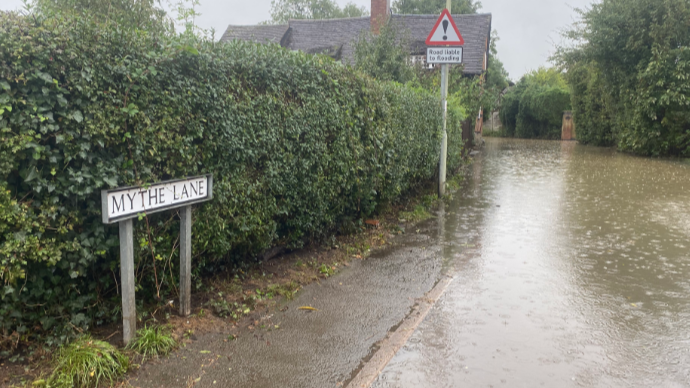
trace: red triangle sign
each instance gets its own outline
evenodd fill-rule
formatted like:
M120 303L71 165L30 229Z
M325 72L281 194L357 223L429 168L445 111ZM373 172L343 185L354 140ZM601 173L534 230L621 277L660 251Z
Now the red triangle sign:
M444 9L435 26L432 30L426 41L426 45L431 46L460 46L464 45L464 40L457 27L450 13L447 9Z

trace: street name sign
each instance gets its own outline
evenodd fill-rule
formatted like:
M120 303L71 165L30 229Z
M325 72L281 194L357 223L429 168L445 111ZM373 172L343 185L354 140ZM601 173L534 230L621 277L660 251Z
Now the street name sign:
M464 40L451 15L447 9L444 9L431 32L426 41L426 46L460 46L464 45Z
M463 60L463 47L441 47L439 48L427 48L427 64L462 64Z
M208 201L212 199L213 180L211 175L202 176L163 182L141 187L128 187L102 191L102 210L103 223L110 224L131 218L138 218L139 214L151 214L196 203Z
M213 196L213 175L205 175L196 177L175 180L134 187L127 187L101 191L103 224L119 223L119 229L121 272L121 282L123 326L123 340L126 345L134 338L136 331L136 313L134 263L134 240L133 219L138 217L176 208L180 208L180 315L187 316L191 313L191 249L192 205L212 200Z

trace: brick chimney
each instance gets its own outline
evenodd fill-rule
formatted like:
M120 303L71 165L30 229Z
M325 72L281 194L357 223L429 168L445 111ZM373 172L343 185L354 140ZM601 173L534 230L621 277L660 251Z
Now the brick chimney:
M388 22L390 14L390 0L371 0L371 32L374 34L379 34L380 28Z

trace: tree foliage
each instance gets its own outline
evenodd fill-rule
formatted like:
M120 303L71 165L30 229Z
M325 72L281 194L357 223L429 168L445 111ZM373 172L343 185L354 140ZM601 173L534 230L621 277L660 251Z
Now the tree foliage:
M64 13L70 13L79 14L87 11L93 19L101 23L118 25L124 28L134 28L142 30L161 32L172 27L171 21L160 5L160 0L34 0L28 3L31 11L41 14Z
M524 76L504 97L500 112L501 120L506 128L507 135L523 138L533 138L556 139L560 138L561 132L563 111L570 110L571 105L569 88L561 72L554 68L547 69L541 68Z
M495 94L502 92L504 89L508 87L510 82L509 75L502 62L498 57L497 43L500 39L496 30L494 30L491 35L490 46L490 55L488 59L488 63L486 77L486 81L485 85L486 89L491 91Z
M405 31L401 31L390 23L381 28L379 34L373 34L368 31L364 32L360 35L355 43L354 57L355 59L355 67L359 70L381 81L395 81L401 83L405 83L411 81L415 76L414 68L410 64L410 55L409 42Z
M277 46L242 42L222 43L188 34L177 35L167 30L137 28L85 12L36 13L24 17L0 12L0 263L0 347L11 337L29 341L41 336L48 345L65 341L73 331L120 319L118 227L102 225L100 189L141 184L205 173L214 173L214 200L195 209L193 226L194 282L200 284L200 275L245 261L276 244L298 247L306 241L328 237L342 225L375 212L381 205L396 201L399 195L433 178L437 168L441 124L438 94L394 83L381 82L325 57L288 51ZM137 298L142 301L174 296L178 277L179 218L172 212L149 216L135 222ZM460 164L462 144L459 120L451 111L449 131L449 169Z
M586 9L578 10L581 21L565 35L575 42L571 47L561 47L555 58L568 72L567 78L573 87L573 102L578 133L582 141L602 145L614 143L624 150L646 155L690 155L690 3L686 0L604 0Z
M271 5L271 22L275 24L287 23L291 19L326 19L356 17L366 16L368 13L364 7L360 7L353 3L349 2L341 9L334 0L272 0Z
M393 11L400 14L440 14L446 7L446 0L395 0L392 5ZM452 0L452 14L475 14L482 7L481 2L474 0Z

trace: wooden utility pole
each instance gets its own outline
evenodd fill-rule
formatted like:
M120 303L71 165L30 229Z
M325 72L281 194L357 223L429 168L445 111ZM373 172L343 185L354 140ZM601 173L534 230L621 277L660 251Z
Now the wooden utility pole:
M447 149L448 145L447 124L447 115L448 111L447 102L449 75L449 64L443 64L442 67L441 94L443 117L443 128L441 148L439 168L439 178L438 197L441 198L445 195L446 177ZM446 8L450 14L451 11L452 0L446 0Z

